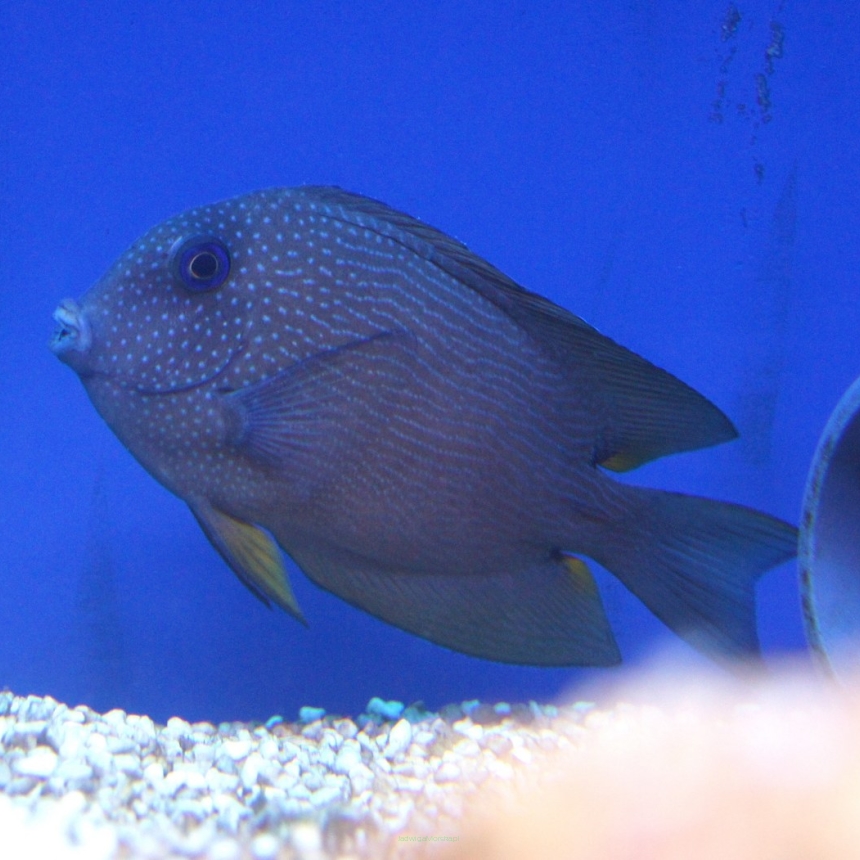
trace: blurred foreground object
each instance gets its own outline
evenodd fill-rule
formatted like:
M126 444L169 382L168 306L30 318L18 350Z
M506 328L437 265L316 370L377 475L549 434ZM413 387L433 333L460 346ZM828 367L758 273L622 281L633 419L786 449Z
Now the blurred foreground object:
M860 700L856 676L849 691L830 688L819 678L785 672L774 678L741 684L709 676L692 678L670 673L646 676L622 691L632 702L590 712L567 751L548 753L518 770L505 788L496 783L485 786L466 817L459 841L439 853L448 860L522 860L526 858L594 860L758 860L762 858L834 860L860 856Z

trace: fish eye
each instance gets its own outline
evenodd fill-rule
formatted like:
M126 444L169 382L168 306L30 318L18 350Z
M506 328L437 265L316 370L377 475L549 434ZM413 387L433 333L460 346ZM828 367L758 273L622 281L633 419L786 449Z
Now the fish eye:
M206 292L219 288L228 277L230 270L230 256L226 245L215 237L197 236L186 240L178 240L171 252L175 272L184 287L194 292Z

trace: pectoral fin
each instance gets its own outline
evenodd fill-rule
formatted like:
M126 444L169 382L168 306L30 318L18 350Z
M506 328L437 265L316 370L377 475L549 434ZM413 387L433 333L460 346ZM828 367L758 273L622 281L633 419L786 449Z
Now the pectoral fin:
M267 533L257 526L230 516L204 502L189 505L205 534L246 587L267 605L274 602L302 623L307 624L292 591L284 566L281 553L276 543Z
M316 471L337 457L339 447L350 444L365 430L373 437L375 427L363 428L362 423L376 425L392 412L392 402L408 385L411 360L408 334L397 331L382 331L312 355L288 367L280 373L257 384L226 394L223 400L229 443L258 462L274 468L288 470L292 482L300 481L302 464L309 460L311 471Z

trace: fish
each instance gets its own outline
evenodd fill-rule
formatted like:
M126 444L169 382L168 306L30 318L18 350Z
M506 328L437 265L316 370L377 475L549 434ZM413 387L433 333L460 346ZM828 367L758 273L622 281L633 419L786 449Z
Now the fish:
M79 301L65 299L56 310L51 349L78 375L97 411L124 445L156 480L185 501L213 546L254 595L306 624L285 566L285 555L318 586L385 622L454 651L504 663L543 666L612 666L622 659L590 564L603 566L680 638L719 661L759 654L754 587L760 574L796 555L797 529L784 521L741 505L639 486L613 478L657 458L722 443L738 435L730 420L709 400L668 372L616 343L570 311L515 282L453 237L373 199L325 185L267 189L191 209L148 230Z

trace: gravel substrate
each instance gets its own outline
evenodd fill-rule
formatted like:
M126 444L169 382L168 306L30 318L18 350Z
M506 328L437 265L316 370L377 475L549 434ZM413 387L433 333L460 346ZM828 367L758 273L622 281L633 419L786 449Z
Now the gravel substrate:
M266 860L385 857L420 852L432 843L456 841L464 801L487 780L510 781L518 764L528 764L536 753L570 745L590 704L582 703L558 709L553 706L464 703L433 713L375 699L357 720L327 716L317 709L302 709L303 722L287 723L275 716L264 725L192 723L173 717L162 727L149 718L114 710L102 715L85 706L70 707L47 697L19 697L0 691L0 835L3 858L51 858L55 860L112 860L116 858L206 858L210 860Z

